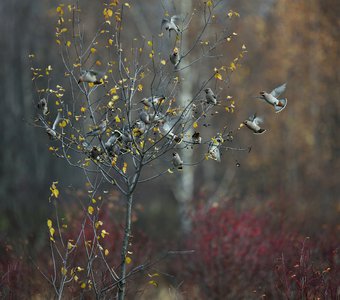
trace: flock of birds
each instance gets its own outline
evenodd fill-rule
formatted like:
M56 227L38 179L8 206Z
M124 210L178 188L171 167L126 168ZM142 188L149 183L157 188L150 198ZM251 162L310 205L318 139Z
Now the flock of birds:
M126 124L121 130L115 129L109 138L103 145L107 153L112 156L122 154L124 150L128 150L135 137L139 137L152 128L157 127L162 136L176 143L180 143L184 140L182 124L188 120L188 114L185 110L181 112L179 116L163 113L161 109L162 105L167 98L163 96L151 96L140 101L145 107L138 109L138 118L132 125ZM99 146L92 146L86 140L86 138L95 137L102 137L111 123L108 119L107 113L105 119L95 128L85 134L84 148L91 158L96 159L105 152ZM286 82L274 89L269 93L263 91L258 98L270 105L273 106L276 113L280 112L287 106L287 98L278 99L279 97L286 89ZM43 113L38 116L51 140L52 139L58 139L57 126L62 119L59 111L51 127L45 119L45 117L49 112L47 100L44 98L39 101L37 107ZM99 85L103 83L104 74L93 70L83 70L79 77L78 84L85 83L90 83ZM224 141L223 137L219 134L209 142L208 151L208 156L217 161L221 160L220 147ZM261 127L262 119L255 114L242 123L255 134L262 134L267 130ZM176 23L179 17L173 16L170 18L164 18L161 24L169 33L170 38L172 30L176 35L180 33L180 29ZM211 88L205 88L205 102L207 105L214 106L218 103L216 96ZM172 163L174 167L180 170L183 168L183 161L178 152L173 152L172 159ZM170 61L176 68L180 62L180 57L178 47L169 56ZM202 144L202 138L199 133L195 131L190 140L184 141L188 144ZM182 130L181 134L177 133Z

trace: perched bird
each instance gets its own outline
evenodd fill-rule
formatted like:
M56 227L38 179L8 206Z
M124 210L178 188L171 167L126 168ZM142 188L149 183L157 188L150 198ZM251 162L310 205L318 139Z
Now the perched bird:
M82 82L84 82L96 84L102 84L103 82L102 80L103 74L99 72L92 70L83 70L81 73L80 78L79 76L78 84Z
M192 136L192 143L195 144L201 144L202 140L202 137L200 137L200 133L198 132L194 132L194 134Z
M150 97L142 99L141 102L142 103L146 106L149 107L158 107L165 99L165 97L163 96L152 96L154 97Z
M182 139L179 135L175 134L175 131L182 127L181 122L182 124L181 120L185 118L181 117L174 117L172 118L168 116L165 120L160 120L158 123L158 127L161 134L167 138L173 140L177 143L181 143Z
M172 162L174 166L175 167L179 170L182 170L183 168L183 162L180 156L177 152L174 152L173 155Z
M220 147L221 145L224 141L221 135L217 135L219 136L212 138L211 142L209 144L208 153L208 157L212 158L212 159L217 161L220 162L221 160Z
M285 108L287 104L287 100L286 98L282 99L278 99L279 96L285 91L286 87L286 83L284 83L284 84L276 88L270 93L268 93L264 91L260 92L261 97L258 98L262 99L265 100L265 101L273 106L274 106L275 111L276 113L280 112Z
M104 144L107 151L111 151L113 147L118 141L121 138L122 134L120 131L116 130L115 130L105 144Z
M175 47L172 53L171 52L169 59L170 57L170 61L175 67L176 68L177 68L180 62L179 51L180 50L176 47Z
M139 111L139 116L140 120L146 124L150 124L151 123L150 121L150 117L149 115L145 110L141 109Z
M158 112L156 112L149 114L150 118L150 121L153 122L157 123L158 121L163 120L165 119L165 115L163 113L156 111Z
M49 110L47 104L47 100L44 98L43 98L38 102L37 106L39 110L40 109L42 112L45 117L49 112Z
M97 136L101 135L106 131L108 123L108 120L106 119L102 121L100 125L96 128L87 133L86 132L86 137L89 136Z
M180 33L180 30L178 26L175 22L180 19L179 18L179 17L174 15L169 19L165 18L163 19L161 24L161 28L165 27L166 30L169 31L169 38L171 35L171 31L175 31L177 35L178 34Z
M94 146L93 146L89 153L89 157L95 160L98 160L100 155L104 154L103 153L102 149L100 147Z
M258 117L257 118L255 113L254 115L247 120L246 120L242 123L248 128L254 132L254 134L261 134L265 132L266 130L260 127L259 124L263 122L262 118Z
M217 99L214 93L211 89L212 88L209 88L205 89L207 103L210 104L216 105L217 103Z

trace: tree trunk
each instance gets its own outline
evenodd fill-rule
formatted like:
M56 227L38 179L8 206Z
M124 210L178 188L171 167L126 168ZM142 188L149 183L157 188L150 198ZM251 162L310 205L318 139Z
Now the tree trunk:
M118 285L117 299L119 300L123 300L125 298L126 290L126 256L128 251L129 239L131 235L131 224L132 208L133 196L133 192L131 191L126 197L127 202L126 205L126 214L124 237L123 237L121 253L121 264L120 281Z

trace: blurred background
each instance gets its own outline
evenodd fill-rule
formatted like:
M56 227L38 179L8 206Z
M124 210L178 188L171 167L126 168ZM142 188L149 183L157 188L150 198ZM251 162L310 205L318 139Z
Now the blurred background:
M217 163L210 160L192 169L193 186L188 188L187 210L194 212L196 208L206 205L231 207L239 213L250 210L258 215L278 221L277 226L287 226L302 236L317 237L326 230L334 231L339 238L340 191L339 178L340 163L339 159L340 143L339 135L340 117L340 6L338 0L302 0L298 1L280 0L232 0L222 4L222 9L237 11L241 16L231 19L229 32L236 32L237 36L225 49L231 60L239 55L242 44L246 45L248 52L242 60L224 93L233 97L236 108L233 114L222 114L216 118L211 127L228 125L236 136L230 146L251 147L251 153L228 151L223 152L222 163ZM0 88L3 92L0 125L2 129L2 139L0 173L0 242L15 244L24 250L29 243L31 254L38 253L46 244L46 219L55 212L48 200L52 181L58 181L66 202L79 195L75 191L85 190L85 178L80 171L69 167L64 161L56 158L47 150L49 143L44 132L32 126L38 96L32 83L28 54L35 53L37 62L42 66L53 65L55 76L64 74L54 38L56 16L55 9L58 3L45 0L1 0L0 8L2 35L0 42L1 56ZM182 203L177 194L178 183L170 175L141 186L137 189L136 203L137 207L136 226L152 239L161 239L175 241L182 236L179 207ZM135 31L127 33L126 39L136 36L150 36L154 31L159 32L160 22L166 9L171 14L185 14L184 8L195 7L196 1L150 1L131 1ZM284 97L288 97L288 104L285 110L277 115L271 107L254 98L263 90L269 91L284 82L288 83ZM245 128L239 129L239 125L254 112L263 116L266 133L260 136L255 136ZM88 21L86 25L89 31L95 32L97 24L96 19L102 12L102 6L95 1L81 0ZM154 20L154 16L159 16L159 23L148 24L149 20ZM196 36L193 28L188 38Z

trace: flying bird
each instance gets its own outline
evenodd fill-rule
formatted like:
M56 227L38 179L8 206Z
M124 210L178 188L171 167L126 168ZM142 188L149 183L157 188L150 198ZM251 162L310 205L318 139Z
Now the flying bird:
M178 34L180 33L180 30L178 26L175 22L179 20L179 17L174 15L170 19L166 18L163 19L161 24L161 28L165 27L166 30L169 31L169 38L171 35L171 31L175 31L177 35Z
M260 127L260 125L263 121L262 118L256 116L256 114L255 114L247 120L246 120L242 123L248 128L254 132L254 134L261 134L265 132L266 130Z
M216 105L217 103L217 99L214 93L211 89L212 88L209 88L205 89L207 103L210 104Z
M103 74L99 72L92 70L83 70L81 73L80 78L79 76L78 84L82 82L84 82L96 84L102 84L103 82L102 80Z
M172 162L174 166L175 167L179 170L182 170L183 168L183 162L180 156L177 152L174 152L173 155Z
M49 110L47 104L47 100L44 98L43 98L38 102L37 106L39 110L40 109L42 112L45 117L49 112Z
M269 93L268 93L264 91L260 92L260 96L261 95L259 98L266 101L269 104L273 106L274 106L275 112L278 113L282 111L286 106L287 104L287 100L286 98L280 99L277 98L286 90L286 83L285 83L280 86L276 88L272 91Z
M179 63L180 63L179 50L176 46L171 54L170 53L170 57L170 61L175 67L176 68L177 68Z
M42 122L45 128L46 132L51 140L55 140L58 138L58 134L56 131L56 127L60 121L61 119L61 114L59 111L54 122L52 126L53 127L50 127L43 117L40 114L39 117L40 121Z

